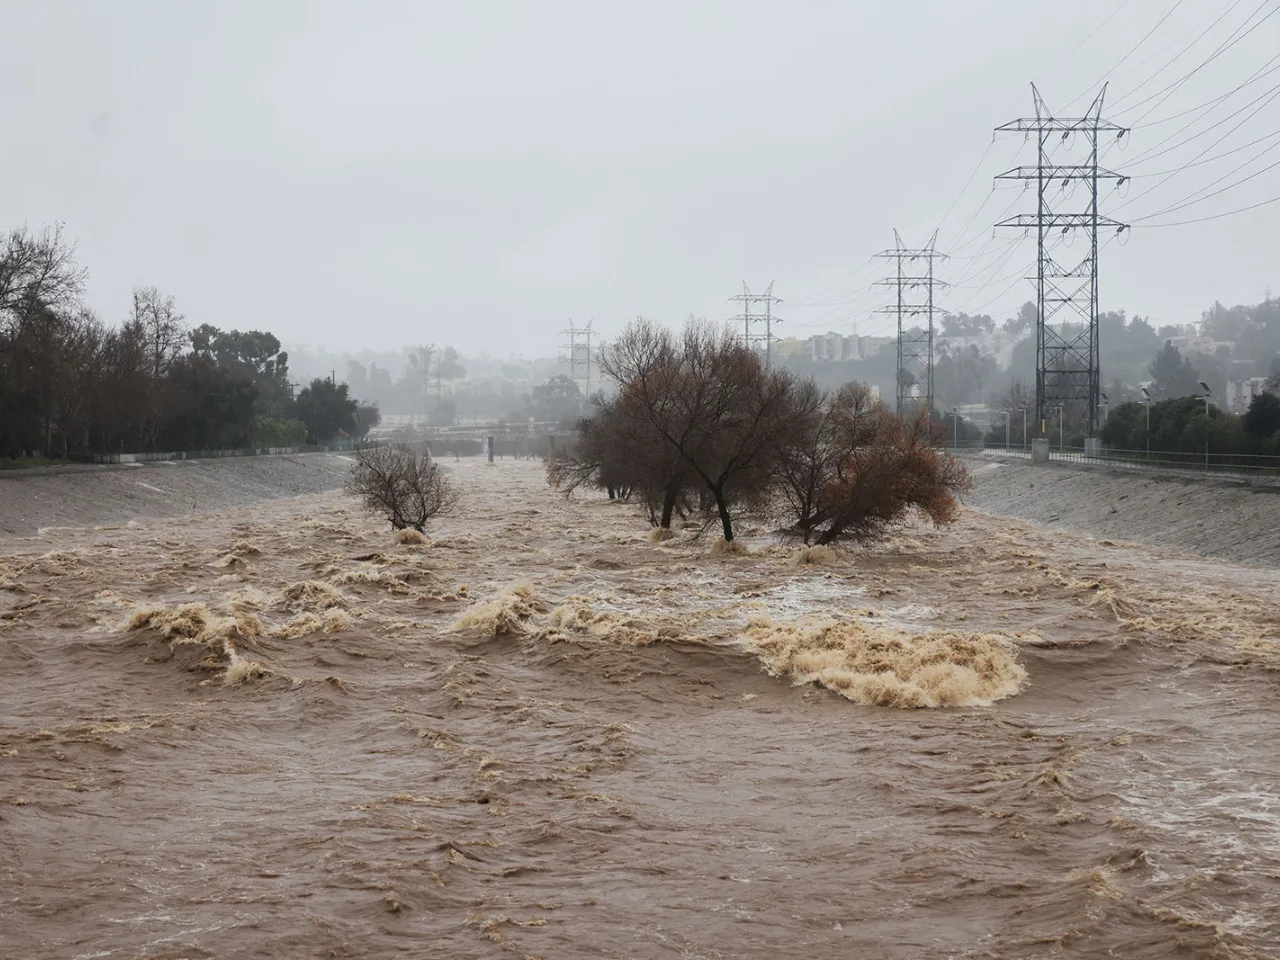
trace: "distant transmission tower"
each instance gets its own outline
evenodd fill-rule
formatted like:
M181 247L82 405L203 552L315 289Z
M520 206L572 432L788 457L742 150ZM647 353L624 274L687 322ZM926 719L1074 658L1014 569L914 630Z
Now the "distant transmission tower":
M1115 134L1118 140L1130 130L1101 118L1106 83L1083 118L1053 118L1034 84L1032 88L1036 117L1020 119L996 128L998 132L1020 132L1037 135L1037 165L1016 167L995 179L1035 181L1037 185L1037 212L1014 216L995 225L1037 230L1037 333L1036 414L1042 433L1050 413L1059 411L1066 420L1086 426L1089 436L1096 436L1101 390L1099 329L1098 232L1100 227L1121 232L1128 226L1098 213L1099 180L1115 180L1118 187L1128 177L1098 167L1099 134ZM1074 265L1057 263L1048 245L1053 230L1066 237L1083 228L1090 239L1082 260ZM1076 133L1082 134L1088 147L1087 163L1054 164L1048 146L1051 134L1060 134L1060 143L1069 146ZM1083 182L1089 194L1085 212L1071 212L1052 208L1068 189Z
M566 360L570 371L569 378L579 385L585 396L589 396L591 371L591 340L593 319L584 327L576 327L571 319L568 329L560 331L561 335L568 336L568 343L561 345L568 351ZM579 347L579 337L583 338L583 345ZM579 376L580 367L584 371L583 376Z
M894 275L877 283L896 289L896 303L876 311L897 316L897 334L896 413L905 414L911 406L922 401L926 410L932 410L934 403L933 349L935 312L939 310L935 302L934 290L948 285L934 277L934 261L948 259L947 255L935 251L936 230L926 247L918 249L904 247L899 233L894 229L895 247L878 253L877 257L896 260L896 270ZM915 319L923 317L923 328Z
M743 280L743 293L731 298L731 300L742 304L742 313L730 319L735 322L743 322L743 342L750 350L752 343L765 342L765 351L766 367L771 366L771 344L776 339L772 334L772 323L783 321L772 313L773 304L783 302L772 294L774 282L770 283L764 294L752 294ZM752 330L752 323L763 323L765 329L763 335ZM753 315L752 305L764 304L762 313L758 311Z

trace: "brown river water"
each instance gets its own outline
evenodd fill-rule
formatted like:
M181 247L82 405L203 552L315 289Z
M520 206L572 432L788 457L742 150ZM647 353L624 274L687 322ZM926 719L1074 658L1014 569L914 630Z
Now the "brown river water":
M154 520L0 540L0 958L394 957L491 958L807 958L1276 957L1280 949L1280 572L1049 531L970 510L950 529L912 528L874 549L801 556L755 532L747 555L715 552L711 534L652 543L635 507L555 495L535 462L449 463L464 492L456 514L433 525L426 543L401 542L335 492L179 520Z

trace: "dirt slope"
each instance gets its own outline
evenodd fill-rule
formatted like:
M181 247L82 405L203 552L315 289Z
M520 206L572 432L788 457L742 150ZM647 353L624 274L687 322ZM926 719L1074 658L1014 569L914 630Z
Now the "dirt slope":
M81 527L123 522L142 517L171 517L199 514L281 498L328 491L341 486L351 461L339 454L304 454L300 455L162 462L149 464L0 473L0 535L29 535L44 527L62 526Z
M974 477L974 490L965 498L967 504L992 514L1014 517L1103 538L1143 543L1231 561L1268 565L1280 564L1280 487L1229 481L1052 463L1034 465L1024 462L972 458L967 462Z

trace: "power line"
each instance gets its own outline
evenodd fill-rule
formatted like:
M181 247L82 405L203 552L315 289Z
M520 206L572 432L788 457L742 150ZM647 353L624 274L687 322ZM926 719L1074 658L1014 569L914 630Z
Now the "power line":
M1185 201L1152 214L1135 219L1135 223L1147 220L1197 204L1243 184L1280 165L1280 161L1277 161L1225 187L1197 199L1186 198ZM1200 192L1213 186L1231 174L1229 173L1203 188ZM1231 172L1236 172L1248 163ZM1274 149L1275 144L1267 150ZM1247 162L1253 162L1256 157ZM1190 196L1195 198L1195 193Z
M1123 103L1141 90L1193 48L1211 32L1213 28L1234 10L1242 0L1232 0L1206 27L1197 33L1194 27L1188 30L1133 65L1135 73L1180 45L1195 32L1196 36L1172 57L1142 80L1116 99L1115 104Z
M1063 109L1068 109L1087 95L1087 91L1092 89L1105 81L1157 31L1182 4L1185 0L1175 0L1174 4L1165 14L1137 43L1126 52L1116 64L1086 88L1086 92L1079 95L1067 104Z
M993 298L973 309L975 314L979 314L983 311L987 310L1014 289L1024 280L1035 280L1035 277L1017 276L1014 282L1004 289ZM1099 253L1117 240L1117 235L1113 235L1099 246ZM1050 248L1057 249L1062 245L1060 240ZM1005 279L1013 278L1012 274ZM1028 269L1035 265L1029 264Z
M1217 155L1193 162L1168 170L1139 174L1130 174L1129 178L1135 180L1164 175L1207 164L1227 157L1257 144L1280 136L1280 129Z
M1010 274L996 279L987 279L974 284L966 285L964 289L972 289L976 292L960 307L965 306L981 291L1012 278L1015 274ZM995 273L1006 265L1012 258L1012 249L1010 254L995 264L988 274ZM1020 275L1024 273L1024 269L1020 268L1016 273ZM1016 238L1013 244L1017 243Z
M970 186L978 171L990 152L995 142L994 137L988 144L978 161L974 166L961 189L933 230L935 236L941 227Z
M1234 0L1216 18L1187 45L1144 80L1130 88L1128 92L1117 98L1113 106L1117 107L1140 91L1197 45L1225 18L1239 6L1242 0ZM1122 114L1136 109L1173 87L1180 85L1218 56L1223 51L1222 46L1186 75L1147 98L1118 112ZM1256 10L1245 22L1247 24L1256 14ZM1263 0L1264 5L1269 0Z
M1173 134L1149 148L1131 161L1131 164L1142 163L1171 152L1196 140L1242 113L1260 101L1264 101L1259 109L1247 117L1238 125L1219 138L1219 143L1268 105L1280 91L1280 85L1276 85L1242 107L1199 132L1163 150L1156 151L1156 149L1176 137L1185 130L1195 124L1194 120L1185 125Z
M1064 63L1111 22L1114 18L1128 6L1130 0L1123 0L1098 26L1066 54L1052 65L1044 70L1041 75L1042 78Z
M847 272L833 284L824 288L810 299L790 301L792 307L823 306L836 301L829 298L838 288L851 281L874 263L874 256L869 256L865 262Z
M1252 101L1244 107L1203 131L1189 138L1184 142L1159 153L1147 156L1148 159L1167 153L1179 146L1192 142L1214 128L1231 119L1265 97L1265 102L1220 138L1218 142L1228 137L1280 95L1280 84L1266 94ZM1117 209L1125 207L1156 189L1200 159L1217 144L1211 143L1190 161L1172 172L1155 184L1138 194L1123 201Z
M1016 243L1016 239L1004 247L1001 247L989 254L985 252L996 239L998 235L994 227L986 238L978 253L969 258L970 262L961 272L955 283L963 283L976 272L982 269L977 262L985 256L998 256L1003 253ZM1017 205L1027 191L1024 186L995 219L996 223L1007 217Z
M1190 114L1209 110L1258 80L1275 72L1280 69L1280 65L1265 69L1280 59L1279 53L1264 64L1254 75L1231 90L1207 102L1161 119L1141 124L1142 118L1134 124L1140 124L1145 129L1172 121Z
M1269 19L1276 11L1274 10L1239 36L1235 35L1262 9L1261 5L1242 25L1207 58L1182 77L1143 100L1127 108L1123 112L1128 113L1159 97L1164 96L1145 113L1132 123L1136 125L1157 108L1194 76L1224 53L1232 48ZM1262 0L1264 5L1270 0Z
M968 257L956 257L956 252L969 246L980 238L982 234L977 234L969 240L964 239L969 230L995 194L1000 181L996 180L984 201L974 212L958 234L954 242L949 245L952 252L950 258L954 260L967 259L975 259L982 256L983 252L994 238L994 231L987 236L986 240L978 253ZM996 220L1004 218L1019 201L1020 196L1014 196L1001 213L997 215ZM1050 149L1050 154L1056 151L1061 144L1054 144Z
M1004 269L1017 253L1017 248L1021 238L1015 237L1000 249L998 258L989 263L976 277L973 283L964 282L956 285L960 289L975 290L968 297L957 309L962 309L975 298L978 292L995 282L989 278Z
M1188 220L1157 224L1136 224L1134 228L1152 229L1202 223L1233 216L1272 204L1280 202L1280 197L1276 197L1220 214Z

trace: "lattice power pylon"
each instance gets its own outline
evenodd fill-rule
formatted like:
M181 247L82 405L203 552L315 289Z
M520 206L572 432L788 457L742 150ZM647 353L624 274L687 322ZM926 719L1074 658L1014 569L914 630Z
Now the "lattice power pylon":
M568 351L564 358L569 368L569 378L579 385L584 397L590 395L592 353L591 342L593 319L584 327L577 327L571 319L568 329L560 331L561 335L568 336L568 342L561 346ZM583 342L579 343L581 337Z
M1042 433L1049 414L1060 411L1067 421L1086 428L1089 436L1096 436L1101 388L1099 331L1098 236L1100 228L1123 232L1127 225L1099 214L1099 181L1107 180L1122 184L1128 177L1099 167L1099 140L1102 135L1126 136L1128 129L1101 119L1106 84L1082 118L1053 118L1033 83L1036 117L1017 120L997 128L997 132L1020 132L1037 137L1037 165L1018 167L999 175L996 179L1034 181L1037 186L1037 211L1033 214L1020 214L995 225L1036 230L1038 251L1036 281L1037 293L1036 411ZM1054 236L1069 237L1085 230L1089 245L1078 263L1060 263L1048 245ZM1050 158L1052 135L1058 135L1058 145L1070 151L1077 134L1083 138L1088 156L1081 157L1076 146L1075 162L1056 163ZM1084 184L1088 193L1084 212L1061 209L1077 184Z
M920 405L932 411L934 402L933 367L934 315L940 310L935 302L934 290L948 285L934 277L934 261L947 260L947 255L935 251L936 230L926 247L918 249L904 247L899 233L894 229L895 247L881 252L875 256L896 261L895 274L877 283L895 288L896 302L877 311L896 316L897 330L896 412L901 415Z
M772 293L774 284L772 280L764 294L752 294L743 280L743 293L729 299L741 303L743 312L730 319L734 322L742 322L744 331L743 341L749 349L753 343L763 342L765 346L765 359L766 367L771 366L771 347L776 338L772 335L772 324L782 322L781 318L773 314L772 305L783 302ZM752 323L763 323L765 328L763 335L752 330ZM763 311L752 312L752 305L763 305Z

